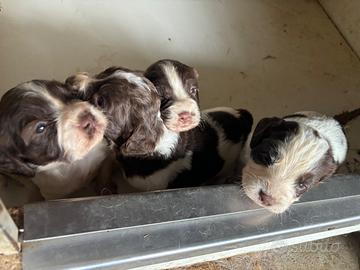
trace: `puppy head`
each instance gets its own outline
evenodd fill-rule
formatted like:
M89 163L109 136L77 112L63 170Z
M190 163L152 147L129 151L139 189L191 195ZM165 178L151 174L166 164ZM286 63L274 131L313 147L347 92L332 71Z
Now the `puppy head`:
M162 104L161 111L161 115L167 128L176 132L181 132L189 130L197 126L200 121L199 96L198 75L197 71L193 68L173 60L160 60L152 65L146 70L144 75L154 84L160 95Z
M303 193L327 177L334 173L337 167L332 154L332 150L327 139L321 136L318 131L309 126L303 124L296 121L289 121L278 118L265 118L260 121L256 127L250 142L250 158L243 170L242 183L246 194L256 203L275 213L281 213L288 209L292 203L298 200Z
M55 81L42 81L36 80L21 84L10 90L3 96L0 102L0 149L0 173L17 174L28 176L34 176L37 167L57 161L72 161L80 159L92 149L102 138L106 125L106 120L103 114L88 103L73 100L72 92L62 84Z
M75 82L71 87L75 89L79 86L86 85L85 89L80 87L77 89L85 92L85 99L90 101L94 106L103 111L109 121L105 135L119 147L120 154L130 156L146 155L153 152L156 144L162 134L163 128L163 123L160 117L160 99L156 89L151 82L140 73L119 67L112 67L91 78L85 77L81 74L78 78L83 79L86 83L79 80L67 80L68 83Z

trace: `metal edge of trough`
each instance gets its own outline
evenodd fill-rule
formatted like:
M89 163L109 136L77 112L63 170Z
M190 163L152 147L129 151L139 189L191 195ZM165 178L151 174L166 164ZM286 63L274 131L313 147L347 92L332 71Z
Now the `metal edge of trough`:
M234 185L206 187L139 194L133 194L81 199L63 200L27 205L25 209L25 223L23 249L23 269L157 269L173 267L225 257L247 252L274 248L309 241L360 230L360 175L338 175L311 191L282 215L274 215L251 203L241 192L240 188Z

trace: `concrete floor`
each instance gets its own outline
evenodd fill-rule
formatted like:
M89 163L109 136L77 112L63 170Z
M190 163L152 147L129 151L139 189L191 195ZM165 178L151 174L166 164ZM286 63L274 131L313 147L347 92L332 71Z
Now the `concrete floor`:
M351 235L349 236L339 236L307 243L281 248L259 252L246 254L233 257L221 260L194 265L190 267L176 268L170 270L307 270L311 269L322 270L356 270L360 269L359 263L360 261L360 240L359 235Z
M150 4L145 0L121 2L116 1L22 0L2 0L0 6L0 95L20 82L36 78L45 78L63 80L69 75L77 71L97 72L110 65L120 65L141 69L160 58L175 58L197 68L200 74L202 109L221 105L246 108L252 112L257 120L262 117L286 114L301 110L317 110L331 115L360 106L360 61L326 14L317 1L305 0L292 1L280 0L275 1L255 0L206 1L160 0ZM192 267L187 269L359 269L358 255L353 238L340 236L326 240L309 243L310 247L318 242L323 246L340 246L339 250L325 252L302 251L303 245L237 256L228 259ZM356 120L349 125L348 134L350 145L348 160L341 172L360 172L359 166L360 156L360 121ZM8 258L2 257L0 261L0 269L19 269L18 259L8 264ZM13 192L9 198L14 199Z

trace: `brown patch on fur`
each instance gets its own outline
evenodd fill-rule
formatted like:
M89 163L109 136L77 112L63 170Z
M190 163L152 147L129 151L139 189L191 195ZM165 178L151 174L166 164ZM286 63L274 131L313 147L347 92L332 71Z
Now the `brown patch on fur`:
M109 120L109 124L105 133L106 137L116 143L119 148L121 154L135 156L148 154L154 151L156 143L162 134L162 121L160 117L160 98L156 89L151 82L138 72L134 72L128 69L120 67L111 67L92 77L84 90L86 99L103 111ZM72 87L79 87L76 83ZM71 83L71 80L66 81Z

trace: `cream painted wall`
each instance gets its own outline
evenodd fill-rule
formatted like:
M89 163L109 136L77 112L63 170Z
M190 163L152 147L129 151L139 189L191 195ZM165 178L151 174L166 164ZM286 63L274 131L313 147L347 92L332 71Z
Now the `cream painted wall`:
M118 1L109 0L0 0L0 95L18 83L36 78L64 80L68 75L78 71L97 72L111 65L122 65L132 68L143 69L160 58L174 58L196 67L200 74L202 108L224 105L246 108L254 114L256 120L265 116L282 115L300 110L315 110L331 114L360 106L360 63L327 16L317 1L301 0L292 1L284 0L147 0ZM354 168L359 173L358 158L360 121L356 120L348 131L350 142L349 163L346 167ZM14 194L20 194L16 186L5 191L4 200L15 199Z
M299 110L310 109L333 113L360 105L360 64L316 1L278 1L254 0L250 1L168 0L149 1L145 0L121 1L81 0L77 1L63 0L1 0L0 23L0 94L18 83L35 78L64 80L66 76L77 71L97 72L110 65L120 65L141 69L161 58L174 58L196 67L200 73L202 108L221 105L228 105L250 109L256 116L283 114Z
M319 0L321 4L334 22L351 45L356 52L359 57L360 55L360 0Z

